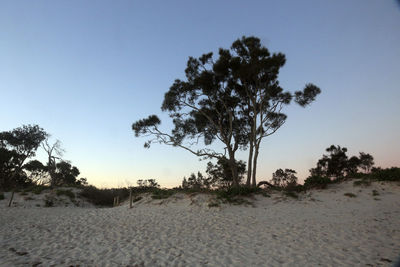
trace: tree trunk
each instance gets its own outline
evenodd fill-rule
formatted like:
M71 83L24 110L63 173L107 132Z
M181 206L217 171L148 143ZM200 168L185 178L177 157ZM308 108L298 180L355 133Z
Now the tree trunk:
M246 186L249 187L250 187L251 184L252 168L253 153L254 147L252 140L250 140L249 154L248 163L247 177Z
M13 190L9 201L8 207L10 207L12 203L14 195L15 190Z
M237 168L236 161L234 156L234 152L230 149L229 150L229 163L231 168L232 174L233 185L234 187L238 187L239 185L238 173Z
M256 181L256 176L257 162L259 151L259 143L255 145L255 151L253 161L253 166L252 183L252 187L256 187L257 186Z

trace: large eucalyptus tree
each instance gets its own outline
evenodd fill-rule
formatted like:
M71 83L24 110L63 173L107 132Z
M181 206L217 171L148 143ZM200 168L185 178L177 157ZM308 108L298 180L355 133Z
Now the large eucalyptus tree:
M136 136L153 136L145 143L145 147L149 147L154 142L180 147L200 157L223 159L227 158L232 172L234 186L240 185L235 154L238 149L249 149L247 185L256 185L256 170L259 151L262 139L274 133L282 126L286 119L286 115L282 111L284 106L290 104L293 97L300 106L305 106L312 102L320 92L320 88L308 83L302 91L297 91L293 94L282 89L279 85L278 79L279 69L285 64L285 56L280 53L271 55L266 47L262 46L259 39L255 37L243 37L233 43L231 49L219 49L218 58L213 61L213 53L204 54L198 59L190 57L185 71L186 77L184 81L176 80L165 95L161 110L168 112L174 123L174 129L169 133L161 131L159 127L161 121L155 114L133 123L132 128ZM224 146L224 151L216 151L208 147L215 141L220 141ZM205 147L200 149L193 149L194 144L198 145L200 139L203 139Z

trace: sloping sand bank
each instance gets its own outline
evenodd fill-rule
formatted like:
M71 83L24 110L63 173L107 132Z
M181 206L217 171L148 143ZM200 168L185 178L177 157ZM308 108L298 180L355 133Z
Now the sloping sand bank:
M130 210L126 204L116 208L84 208L58 207L50 208L34 207L26 208L18 207L6 208L6 200L0 201L0 266L26 265L31 266L69 265L92 266L318 266L391 266L400 255L400 185L395 183L375 183L368 187L354 187L352 182L332 186L326 190L308 193L297 200L274 194L269 198L257 196L253 206L237 206L223 205L209 209L207 202L209 196L203 195L192 197L182 195L165 202L159 201L151 201L146 198L140 201ZM346 197L344 193L353 193L357 197Z

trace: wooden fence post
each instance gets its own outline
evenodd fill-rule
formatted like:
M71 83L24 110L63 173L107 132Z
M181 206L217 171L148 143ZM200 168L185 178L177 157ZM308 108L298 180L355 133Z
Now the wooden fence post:
M132 192L132 188L130 188L130 190L129 203L130 203L129 208L132 208L133 199Z
M14 191L13 189L11 196L8 206L9 208L11 206L14 195Z

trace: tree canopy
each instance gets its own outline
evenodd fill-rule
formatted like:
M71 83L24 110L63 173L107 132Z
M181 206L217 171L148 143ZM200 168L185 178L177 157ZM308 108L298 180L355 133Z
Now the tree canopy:
M247 181L247 185L256 185L256 172L259 150L262 139L275 133L285 122L286 116L282 111L283 107L289 104L293 98L302 107L306 106L312 102L320 92L319 88L312 84L306 84L304 90L291 93L280 87L278 79L279 70L286 62L285 56L281 53L270 53L266 47L262 46L260 40L255 37L243 37L233 43L230 49L219 48L218 57L214 60L212 52L204 54L198 58L189 57L185 71L186 79L182 80L177 79L166 93L161 107L162 111L167 112L172 119L174 127L170 133L163 132L160 128L161 120L155 115L137 121L131 126L136 136L152 136L144 145L148 148L153 143L160 143L180 147L200 157L219 159L227 158L233 179L233 184L237 186L240 182L235 154L238 149L249 150ZM209 146L216 141L224 145L224 151L216 151ZM192 145L199 145L199 140L203 140L204 148L194 149Z

